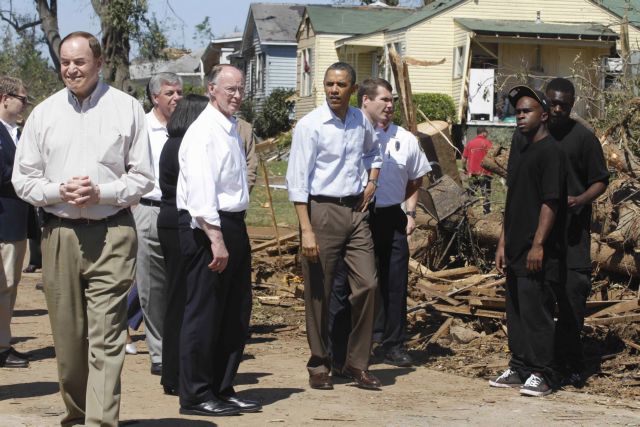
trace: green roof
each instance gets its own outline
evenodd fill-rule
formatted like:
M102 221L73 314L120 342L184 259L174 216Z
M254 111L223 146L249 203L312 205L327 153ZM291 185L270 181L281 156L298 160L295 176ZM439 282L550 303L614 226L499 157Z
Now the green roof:
M610 40L614 40L618 38L617 34L606 26L595 23L551 23L530 21L514 20L477 19L469 18L456 18L455 21L467 28L481 35L507 35L530 36L555 37L596 39L601 38Z
M437 0L421 8L403 19L397 21L386 27L385 30L390 31L399 30L413 25L420 22L431 18L455 5L463 3L468 0Z
M628 8L629 25L640 28L640 0L590 0L591 2L604 8L619 17L623 17Z
M314 30L317 33L334 34L363 34L370 33L387 26L394 22L402 19L411 14L416 9L400 8L368 7L346 7L326 5L307 5L306 10Z

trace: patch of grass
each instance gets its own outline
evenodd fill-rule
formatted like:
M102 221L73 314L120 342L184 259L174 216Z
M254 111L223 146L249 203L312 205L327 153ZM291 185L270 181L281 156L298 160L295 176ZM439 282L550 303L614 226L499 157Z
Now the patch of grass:
M267 227L272 226L272 222L271 213L269 207L264 207L268 201L268 196L265 188L263 184L258 184L253 189L250 198L250 205L247 213L246 224L252 226L260 226ZM298 223L297 218L293 204L288 199L288 194L286 190L271 188L271 192L277 225L282 226L288 226L296 229ZM286 172L286 162L277 162L284 163L284 169Z
M286 177L287 165L289 164L285 161L279 160L281 161L272 161L267 163L267 169L270 177L274 176L277 177Z

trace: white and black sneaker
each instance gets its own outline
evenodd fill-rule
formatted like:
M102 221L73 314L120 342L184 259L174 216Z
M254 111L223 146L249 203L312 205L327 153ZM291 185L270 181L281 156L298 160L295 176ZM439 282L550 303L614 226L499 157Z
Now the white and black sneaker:
M523 384L519 374L514 370L507 368L502 374L495 379L489 381L490 386L494 387L503 388L508 388L521 387Z
M545 396L551 393L552 389L542 375L536 373L532 373L520 389L520 394L525 395L538 397Z

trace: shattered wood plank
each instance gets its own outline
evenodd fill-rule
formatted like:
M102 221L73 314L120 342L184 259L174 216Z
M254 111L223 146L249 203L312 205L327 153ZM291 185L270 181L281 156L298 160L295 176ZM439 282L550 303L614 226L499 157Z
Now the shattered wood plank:
M462 301L457 300L439 292L432 289L420 279L416 285L422 292L424 292L426 295L437 298L450 304L454 306L458 306L458 305L462 304Z
M618 303L610 307L608 307L589 316L591 318L597 318L612 314L618 314L633 310L640 308L640 300L636 299L630 299Z
M639 322L640 320L640 314L632 314L628 315L606 318L597 318L589 317L585 319L585 323L592 325L609 325L622 323L626 323Z
M447 313L464 315L482 317L492 318L499 319L505 319L506 317L505 313L489 310L483 310L481 309L473 310L468 306L460 306L456 307L442 304L433 304L429 306L437 311Z
M628 346L638 351L640 351L640 345L639 345L628 339L622 339L623 342Z
M452 291L447 294L447 296L451 297L477 286L484 281L490 277L495 276L491 274L487 274L485 275L475 275L461 281L461 283L454 283L454 285L469 282L469 283L464 285L460 288Z
M477 274L481 271L475 266L467 266L463 267L450 269L433 272L429 274L435 278L444 279L451 279L455 277L466 276L473 274Z
M506 278L502 278L485 284L479 285L478 288L483 289L488 289L506 285Z
M451 280L434 276L432 271L425 266L420 263L416 260L410 257L409 263L409 267L410 271L424 278L431 280L435 280L445 282L451 282Z
M451 325L453 321L453 318L448 318L443 323L438 329L430 338L425 345L429 345L430 343L434 343L441 337L449 333L449 330Z
M261 304L266 305L279 305L280 303L281 297L279 296L258 296L258 300Z
M470 296L457 296L456 299L461 300L466 300L470 306L485 307L487 308L504 310L506 305L505 298L499 297Z
M293 240L297 238L299 234L298 232L293 232L282 236L278 239L273 239L261 244L253 246L251 249L251 253L257 252L275 245L279 242L281 243L286 242Z

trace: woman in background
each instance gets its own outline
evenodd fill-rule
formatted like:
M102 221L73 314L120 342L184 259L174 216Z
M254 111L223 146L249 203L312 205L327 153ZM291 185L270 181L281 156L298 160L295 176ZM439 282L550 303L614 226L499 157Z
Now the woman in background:
M160 211L157 222L158 234L164 257L167 280L167 308L164 319L161 383L166 394L177 395L178 386L179 352L179 338L186 300L185 265L182 259L178 234L178 212L176 206L176 189L179 171L179 165L178 154L183 137L189 127L205 108L209 101L207 97L193 94L189 94L180 101L167 125L167 129L169 138L163 148L159 163L159 179L162 195Z

